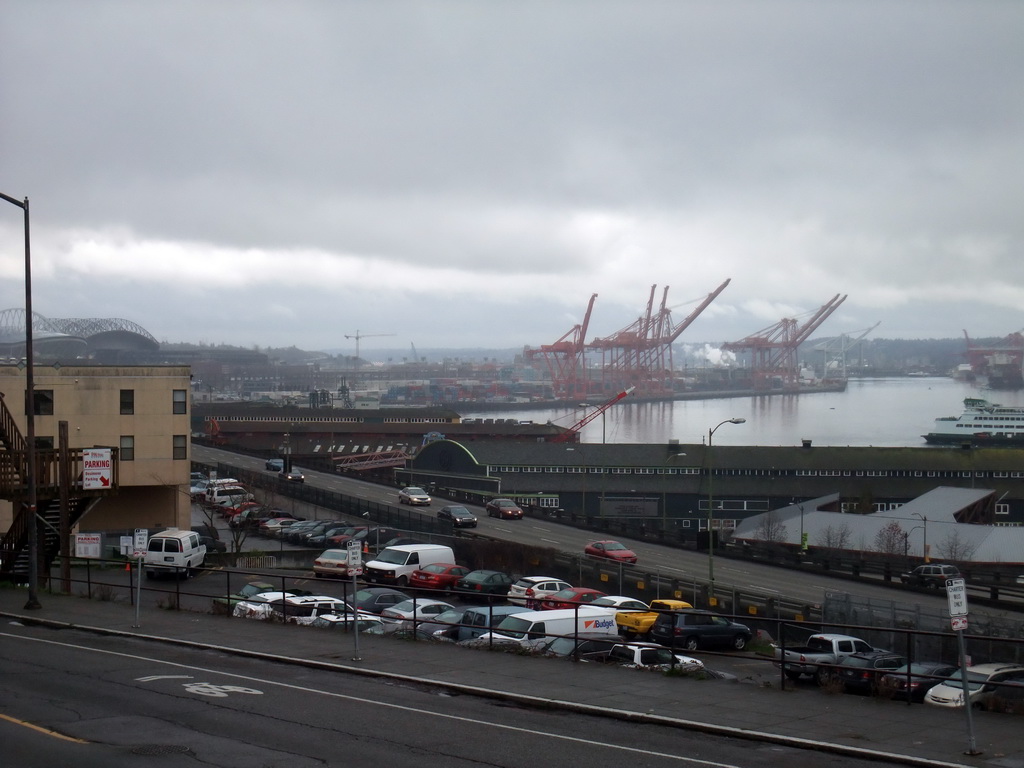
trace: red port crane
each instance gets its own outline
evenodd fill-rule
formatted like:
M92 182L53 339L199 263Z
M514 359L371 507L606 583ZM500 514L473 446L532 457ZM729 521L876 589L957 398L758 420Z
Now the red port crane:
M652 286L645 313L631 324L611 336L592 340L587 346L602 352L602 387L604 392L628 384L636 386L639 394L646 396L665 396L673 393L672 370L672 344L717 297L732 280L727 278L721 285L701 299L698 305L684 320L677 324L672 321L671 308L667 307L668 286L664 288L660 306L656 313L654 309L656 285Z
M576 400L587 396L588 389L587 385L584 343L595 301L598 295L594 293L591 297L583 321L576 325L554 343L542 346L538 349L527 351L527 355L531 360L539 356L544 358L552 382L554 399Z
M557 443L567 442L576 438L580 430L615 404L630 395L635 389L635 387L629 387L595 408L588 413L581 419L565 431L555 436L550 442Z
M799 371L797 357L798 348L848 297L837 295L816 311L802 326L796 319L782 319L777 323L739 341L723 344L722 349L737 352L750 352L753 385L756 390L778 389L795 390L799 382Z

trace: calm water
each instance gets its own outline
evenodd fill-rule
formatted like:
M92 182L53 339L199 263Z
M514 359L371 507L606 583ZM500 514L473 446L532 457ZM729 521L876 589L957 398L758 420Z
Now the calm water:
M725 424L714 433L714 444L747 445L800 445L802 440L811 439L815 445L900 447L925 445L922 435L930 431L937 416L960 416L964 397L979 397L1005 405L1024 405L1024 392L989 391L947 378L901 378L889 379L852 380L845 392L736 398L658 403L618 403L604 413L607 442L656 443L677 439L682 443L700 443L707 438L708 430L724 420L736 417L746 418L746 424ZM583 416L583 410L561 409L466 413L473 417L515 418L570 426ZM584 428L581 438L586 442L602 442L602 419L600 415Z

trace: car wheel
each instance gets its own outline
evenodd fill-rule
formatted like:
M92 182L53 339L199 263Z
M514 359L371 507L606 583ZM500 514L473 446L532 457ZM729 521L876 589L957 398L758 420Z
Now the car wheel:
M800 679L801 673L794 671L786 671L785 674L788 679L795 682Z
M685 649L691 651L698 650L699 646L699 641L698 637L694 636L690 636L685 639L684 644Z
M748 642L748 637L745 635L736 635L733 639L732 644L732 648L737 651L741 651L744 650Z
M819 667L814 674L814 679L818 686L825 687L833 680L834 676L831 671L823 667Z
M396 581L396 585L401 588L407 587L408 581L407 577L401 575Z

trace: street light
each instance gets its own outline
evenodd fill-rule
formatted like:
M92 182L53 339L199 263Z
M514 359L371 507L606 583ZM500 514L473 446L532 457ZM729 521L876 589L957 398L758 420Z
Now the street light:
M708 467L708 501L707 524L709 543L709 591L708 596L710 605L715 605L714 554L714 533L713 529L714 517L713 484L712 443L714 433L722 426L726 424L741 424L746 422L745 418L735 417L723 421L709 430L708 437L707 463Z
M24 220L25 290L26 338L25 344L26 366L26 441L27 445L26 488L26 510L28 517L29 568L28 577L28 599L24 609L40 609L41 605L38 600L39 554L37 515L36 457L34 407L34 372L33 319L31 281L30 212L28 197L21 201L0 192L0 198L22 209Z
M922 550L923 562L928 563L930 560L928 552L927 537L927 516L920 513L912 512L911 515L917 517L922 521L923 539L923 545Z

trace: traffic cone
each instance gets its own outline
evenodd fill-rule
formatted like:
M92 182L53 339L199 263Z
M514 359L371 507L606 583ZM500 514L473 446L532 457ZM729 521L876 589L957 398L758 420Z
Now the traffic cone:
M131 570L131 561L127 561L126 559L126 563L125 570L130 572Z
M369 553L368 543L364 539L362 551L364 555Z

